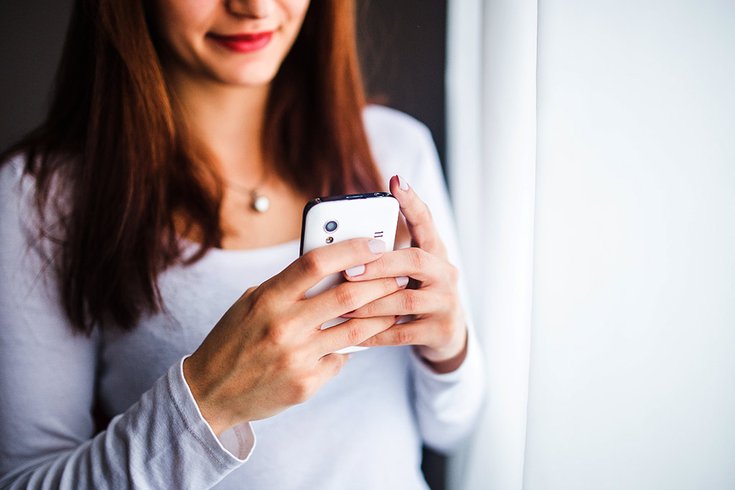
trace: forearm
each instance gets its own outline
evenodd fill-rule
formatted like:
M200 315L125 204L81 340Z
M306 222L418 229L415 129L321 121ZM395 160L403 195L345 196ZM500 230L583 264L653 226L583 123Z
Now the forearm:
M477 339L470 330L467 342L464 358L459 366L452 370L443 372L435 370L414 351L412 355L417 416L424 443L442 452L450 451L469 435L477 421L484 396L485 381L482 358Z
M12 469L0 479L0 487L41 489L50 488L72 489L115 488L209 488L242 463L253 446L252 432L244 447L233 448L234 454L225 449L197 412L196 406L187 394L185 384L180 375L180 365L175 365L134 405L124 413L114 418L105 431L75 447L57 451L48 450L34 459L24 461L19 468ZM22 441L27 446L61 444L67 441Z

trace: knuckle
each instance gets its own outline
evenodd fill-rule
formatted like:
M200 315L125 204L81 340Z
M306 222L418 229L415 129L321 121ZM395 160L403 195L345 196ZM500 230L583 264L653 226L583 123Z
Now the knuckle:
M418 207L417 213L418 213L420 219L428 221L432 220L432 214L430 209L428 205L424 202L422 202Z
M361 322L350 322L351 324L347 327L346 332L346 340L349 345L357 345L361 343L364 339L362 338L364 337L360 323Z
M461 308L461 303L459 295L456 288L447 288L440 291L435 292L435 298L431 301L437 306L436 311L442 311L451 312L456 311Z
M251 286L244 291L239 300L241 302L248 305L248 308L253 308L258 307L261 300L262 292L257 286Z
M415 290L405 290L402 298L403 308L406 313L415 313L419 310L421 300L420 300L419 296Z
M375 277L381 277L387 275L388 267L384 256L377 260L371 263L370 266Z
M451 282L453 284L457 284L460 276L459 269L454 265L449 263L448 267L447 276Z
M366 244L367 240L361 239L354 239L349 241L350 249L352 253L356 256L364 256L365 252Z
M351 283L343 283L334 289L337 301L340 306L346 309L346 311L354 310L359 306L356 295Z
M447 252L446 246L443 241L442 241L438 239L437 238L435 246L438 254L443 257L447 257L448 253Z
M396 333L396 340L399 345L409 345L414 343L415 339L415 335L410 330L406 329L398 329Z
M453 324L447 323L445 326L443 333L444 341L448 344L455 338L456 334L456 332L452 325Z
M255 286L248 288L243 296L248 300L253 307L262 309L265 311L271 311L273 306L277 300L277 296L273 292L271 288L262 285L260 286Z
M446 323L441 327L439 336L443 345L451 345L455 338L456 333L454 329L450 323Z
M287 320L276 320L278 321L273 321L268 325L267 337L271 345L281 347L286 345L292 336L293 327L291 321Z
M425 234L422 238L422 247L424 247L428 250L436 250L438 246L438 243L436 239L433 235L429 234Z
M324 275L323 270L324 267L323 262L324 262L322 257L318 250L314 250L309 252L301 257L301 262L304 273L309 276L314 276L321 277Z
M277 325L272 325L268 330L267 334L267 338L270 344L274 346L280 346L284 344L285 338L285 332L281 327Z
M415 247L410 250L409 258L413 267L417 270L422 270L426 267L428 259L428 254L423 250L419 248Z
M450 311L454 311L459 310L461 306L460 301L458 296L454 294L448 294L444 300L447 308Z

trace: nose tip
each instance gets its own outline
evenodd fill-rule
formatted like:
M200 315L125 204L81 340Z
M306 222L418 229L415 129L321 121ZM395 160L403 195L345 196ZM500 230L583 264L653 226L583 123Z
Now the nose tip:
M225 0L225 5L228 11L232 14L241 17L260 18L264 18L270 15L273 9L273 0Z

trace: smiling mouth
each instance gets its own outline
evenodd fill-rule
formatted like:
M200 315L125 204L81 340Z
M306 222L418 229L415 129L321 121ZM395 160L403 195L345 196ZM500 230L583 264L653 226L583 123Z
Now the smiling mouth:
M267 46L272 38L274 31L264 31L264 32L230 35L226 35L211 33L207 34L207 37L228 50L240 53L248 53L257 51Z

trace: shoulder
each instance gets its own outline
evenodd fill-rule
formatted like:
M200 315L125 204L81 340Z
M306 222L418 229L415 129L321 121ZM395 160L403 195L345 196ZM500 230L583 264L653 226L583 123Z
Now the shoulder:
M36 176L40 164L51 166L46 177L46 182L42 189L47 196L45 200L48 209L43 209L44 213L65 211L71 191L66 176L66 165L70 160L65 157L52 157L44 160L39 156L34 166L35 170L29 170L28 157L24 152L18 152L0 163L0 195L2 199L0 204L4 209L8 206L26 208L31 204L35 206L38 189L38 182Z
M363 112L363 119L368 133L370 137L381 138L399 141L403 140L407 137L410 139L421 139L431 135L428 128L421 122L405 113L385 106L373 105L368 105Z
M0 163L0 188L5 195L6 190L19 186L23 172L25 160L23 156L19 154L16 154L5 161Z
M384 176L400 174L410 179L416 174L426 170L434 170L439 164L431 132L425 125L414 118L397 110L382 106L370 105L364 109L363 118L367 135L373 155Z
M34 240L42 235L51 238L46 232L56 231L56 225L62 217L60 213L65 212L66 201L63 197L69 195L60 181L59 172L55 172L49 179L48 186L49 191L44 194L45 199L39 200L37 181L33 173L27 171L27 158L25 154L19 153L0 163L0 235L3 239L0 244L3 253L7 253L9 248L20 248L24 245L30 245L33 241L37 246L42 244ZM43 246L50 246L51 242L43 239ZM38 209L41 202L44 209Z
M0 163L0 216L2 216L2 224L7 225L9 215L17 215L22 209L26 209L34 187L28 178L24 178L25 158L21 155L16 155Z

